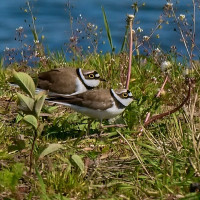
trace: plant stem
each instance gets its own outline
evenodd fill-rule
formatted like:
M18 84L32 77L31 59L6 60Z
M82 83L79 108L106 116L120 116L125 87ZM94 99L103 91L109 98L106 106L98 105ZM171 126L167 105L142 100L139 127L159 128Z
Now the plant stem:
M173 109L164 113L163 113L156 115L155 115L148 120L144 123L144 127L148 126L149 124L159 119L161 119L166 116L171 114L177 111L181 108L182 108L185 103L189 100L191 94L192 86L191 80L189 80L189 87L187 96L180 105Z
M33 26L34 38L36 42L38 39L38 35L36 29L35 21L32 11L32 9L31 9L29 1L27 1L27 5L29 9L29 11L31 15L32 22Z
M130 15L128 16L129 24L130 31L129 36L130 36L129 41L129 63L127 76L126 85L126 89L130 88L129 87L131 73L132 57L132 53L133 37L133 33L132 29L133 21L134 17Z
M160 95L162 91L163 90L165 85L166 85L167 80L169 79L169 76L167 75L161 87L156 96L156 98L160 97ZM146 124L149 120L150 116L150 112L148 112L145 119L144 124ZM139 134L140 136L143 131L143 128L140 129L140 134Z
M193 29L192 40L191 51L191 55L192 57L192 53L194 49L195 44L195 40L196 26L196 7L195 0L192 0L193 8Z
M33 161L32 163L33 158L33 154L34 148L36 142L37 136L37 131L35 128L34 135L31 151L30 154L30 167L29 171L31 174L32 167Z
M169 78L169 76L167 75L159 91L156 96L156 98L160 97L160 95L163 90L165 85Z

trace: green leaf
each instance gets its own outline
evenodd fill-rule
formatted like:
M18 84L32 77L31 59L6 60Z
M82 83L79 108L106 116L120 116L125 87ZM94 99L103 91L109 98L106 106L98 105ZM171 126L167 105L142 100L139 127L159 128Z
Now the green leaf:
M36 129L37 129L38 125L36 117L32 115L27 115L23 118L24 120L24 121L31 125Z
M49 146L45 149L44 150L41 154L40 153L39 159L41 159L45 156L58 150L63 148L64 147L60 144L54 143L53 144L49 144Z
M82 173L84 173L84 164L80 156L79 156L75 154L73 156L72 154L72 159L76 164L78 166Z
M27 74L23 72L18 72L14 71L13 74L14 80L16 84L18 84L21 89L31 97L34 98L35 94L35 85L33 79Z
M23 118L23 115L22 115L18 113L15 120L17 122L15 123L19 123Z
M110 29L108 23L106 15L104 8L105 7L102 7L102 11L103 15L104 23L106 29L107 35L109 42L112 52L114 52L115 49L113 45L112 40Z
M19 101L19 109L26 112L32 112L33 110L34 104L34 100L31 98L19 93L17 93L17 94Z
M34 105L35 109L35 112L37 116L39 116L44 103L46 96L47 95L43 95L41 96L35 100L35 107Z

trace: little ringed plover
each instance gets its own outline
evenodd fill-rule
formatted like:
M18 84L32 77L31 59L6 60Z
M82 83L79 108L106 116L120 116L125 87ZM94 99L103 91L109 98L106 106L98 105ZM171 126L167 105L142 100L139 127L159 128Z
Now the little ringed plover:
M133 97L131 92L129 90L123 89L114 90L112 89L96 89L94 90L89 90L83 93L69 96L61 95L60 94L50 95L47 100L55 103L60 104L67 106L76 111L86 115L92 118L98 119L102 121L104 119L108 119L113 118L118 115L122 113L129 104L133 101Z
M39 88L39 90L48 90L50 95L51 94L61 94L66 96L78 94L94 88L98 86L100 82L101 81L105 81L105 80L101 78L98 72L94 70L87 70L79 68L75 69L77 68L65 67L67 68L59 68L55 69L45 72L40 73L38 76L37 88Z

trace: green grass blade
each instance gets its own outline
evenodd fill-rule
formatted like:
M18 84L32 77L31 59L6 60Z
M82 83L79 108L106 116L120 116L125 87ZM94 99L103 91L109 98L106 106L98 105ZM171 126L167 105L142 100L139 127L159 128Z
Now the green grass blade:
M125 47L126 41L127 43L127 38L129 26L126 26L125 34L124 37L123 42L121 48L121 50L119 51L123 52Z
M47 195L46 191L46 187L45 183L44 183L41 175L37 168L35 168L37 177L39 182L41 191L42 193L41 199L44 200L50 200L48 196Z
M106 15L104 8L105 7L102 7L102 11L104 20L104 24L106 29L108 40L112 51L113 53L115 49L113 45L112 38L109 26Z

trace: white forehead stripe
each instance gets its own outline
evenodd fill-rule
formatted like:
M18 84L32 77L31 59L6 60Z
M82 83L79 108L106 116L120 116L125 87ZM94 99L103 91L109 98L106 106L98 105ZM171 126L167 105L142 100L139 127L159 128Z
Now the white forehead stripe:
M97 73L96 75L95 73L95 77L98 78L101 76Z
M123 99L118 96L114 91L112 88L111 91L113 95L116 99L118 101L123 105L125 106L125 107L129 105L133 100L132 98ZM127 94L131 94L130 97L133 97L131 95L132 95L131 92ZM124 90L124 92L127 92L127 90Z

